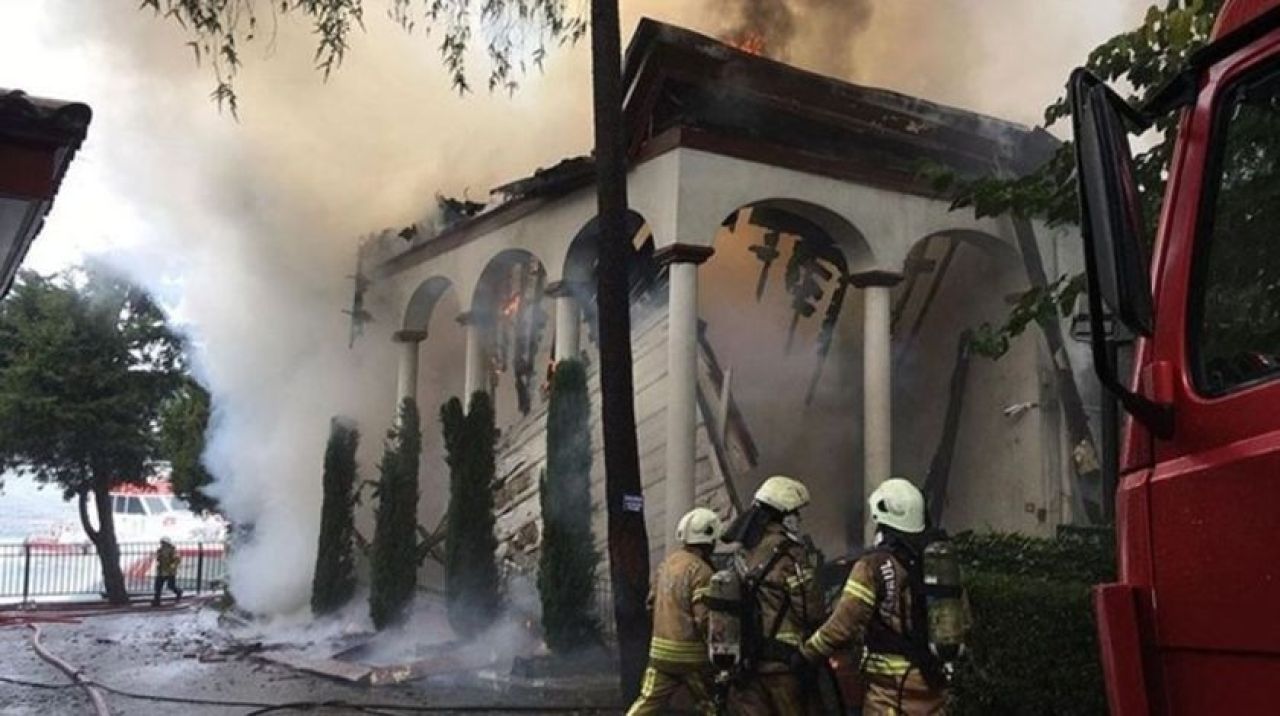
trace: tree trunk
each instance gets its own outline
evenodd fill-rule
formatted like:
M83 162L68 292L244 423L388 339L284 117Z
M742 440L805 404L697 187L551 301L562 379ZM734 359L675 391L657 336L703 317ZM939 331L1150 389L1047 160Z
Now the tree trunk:
M104 591L109 602L116 605L129 604L129 599L120 562L120 553L114 529L114 524L109 487L103 482L96 480L93 492L98 524L98 529L94 529L90 522L87 508L88 490L83 490L78 493L78 508L82 527L96 548L102 569Z
M1053 319L1040 323L1054 366L1056 381L1066 420L1071 452L1071 462L1075 480L1073 492L1076 506L1090 525L1102 524L1105 520L1102 504L1102 472L1095 443L1084 406L1065 346L1060 323L1055 315ZM1029 280L1033 288L1046 288L1048 283L1033 226L1028 219L1014 216L1013 227Z
M651 624L645 604L649 586L649 549L643 509L634 408L628 268L631 250L625 230L627 212L626 169L624 150L618 0L593 0L591 18L596 170L598 186L599 236L597 282L602 420L608 528L608 553L620 663L621 692L628 703L638 695L646 660Z

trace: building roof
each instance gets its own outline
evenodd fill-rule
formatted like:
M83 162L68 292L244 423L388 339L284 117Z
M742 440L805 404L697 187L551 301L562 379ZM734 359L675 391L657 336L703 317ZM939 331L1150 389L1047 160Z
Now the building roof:
M86 136L92 113L88 105L29 96L20 90L0 89L0 297L7 293L19 266L40 228L58 190L67 167Z
M922 163L935 163L965 175L1029 172L1049 157L1059 142L1045 131L887 90L862 86L807 71L736 48L696 32L648 19L641 20L623 63L631 156L644 156L647 145L662 143L664 135L683 133L703 136L693 142L772 163L780 156L803 168L903 190L928 191L919 181Z
M639 23L624 59L625 116L628 157L635 164L682 146L928 197L941 195L921 171L929 167L944 167L964 177L1028 173L1049 158L1060 143L1045 131L887 90L861 86L804 70L735 48L719 40L679 27L646 18ZM545 202L593 183L595 165L590 155L570 158L492 190L500 204L433 237L421 237L391 262L402 267L411 254L435 255L524 216Z
M92 114L90 107L83 103L62 101L30 96L20 90L7 90L0 87L0 139L77 147L85 138Z

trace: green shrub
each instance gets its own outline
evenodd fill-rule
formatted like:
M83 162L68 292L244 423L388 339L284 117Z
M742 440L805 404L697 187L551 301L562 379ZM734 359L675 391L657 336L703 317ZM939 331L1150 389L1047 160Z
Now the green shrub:
M354 526L355 486L357 479L356 453L360 436L353 424L336 417L331 420L330 434L324 458L323 479L323 498L320 531L311 603L315 615L332 613L347 603L355 593L356 583L353 549L355 530Z
M500 609L499 578L497 567L493 487L497 430L491 401L487 393L477 392L471 397L470 411L464 416L460 401L454 397L441 408L441 418L450 473L450 491L445 548L446 603L450 623L456 633L463 638L472 638L492 624Z
M1061 527L1056 538L1048 539L1008 533L962 533L955 536L954 541L958 556L967 571L1024 576L1061 581L1100 583L1112 581L1115 577L1114 537L1112 531L1104 529Z
M586 371L580 362L566 359L556 365L548 410L547 447L547 471L540 481L540 500L543 528L538 577L538 586L542 607L542 625L547 646L555 653L568 653L599 642L599 625L593 614L592 601L600 556L595 549L591 521L590 473L592 462Z
M961 534L954 541L965 571L965 582L973 617L968 657L960 662L953 687L953 713L957 716L1000 714L1067 716L1105 714L1107 710L1090 595L1091 586L1114 578L1113 538L1107 531L1064 529L1054 540L1011 534Z
M1106 714L1106 704L1090 602L1090 584L1079 582L1061 582L1018 576L977 573L965 575L974 623L969 639L969 655L959 666L953 688L953 711L956 716L1003 714L1068 716Z
M401 403L397 424L388 434L387 446L379 466L380 479L376 489L377 506L375 530L371 558L370 615L376 628L380 630L401 620L414 595L419 562L417 510L419 493L418 484L418 468L421 449L421 437L418 411L413 400L406 398Z

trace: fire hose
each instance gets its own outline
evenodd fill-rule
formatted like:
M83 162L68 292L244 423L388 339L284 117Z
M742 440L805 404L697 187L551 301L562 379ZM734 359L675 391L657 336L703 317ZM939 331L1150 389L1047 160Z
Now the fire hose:
M42 659L56 668L70 678L72 682L81 686L89 697L97 716L111 716L111 712L101 691L93 685L82 678L79 671L46 649L41 642L41 633L40 626L36 624L27 624L32 631L30 642L37 654Z
M540 706L524 705L414 705L391 703L365 703L336 700L277 703L245 700L230 700L159 695L125 690L84 677L77 668L53 654L41 642L40 622L75 624L82 618L139 611L152 612L152 608L119 607L70 612L47 612L43 615L32 613L0 613L0 625L26 625L32 630L30 642L38 655L71 679L71 683L63 684L42 683L0 675L0 681L30 688L56 689L78 687L84 689L91 701L96 716L112 716L103 692L128 699L167 703L248 708L250 715L296 710L306 711L328 709L378 714L401 713L581 713L616 713L621 709L616 705L603 706L587 704L567 706L547 705Z
M107 606L99 607L87 605L81 605L74 609L52 609L9 611L0 611L0 627L13 626L24 626L32 624L47 623L77 624L82 619L100 616L112 616L122 614L168 612L191 608L192 602L162 607L155 607L138 605L126 606Z

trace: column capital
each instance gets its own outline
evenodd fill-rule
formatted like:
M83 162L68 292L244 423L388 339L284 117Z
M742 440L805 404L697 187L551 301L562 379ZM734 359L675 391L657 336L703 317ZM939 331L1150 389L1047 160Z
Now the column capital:
M418 343L423 341L429 336L427 330L400 330L392 334L392 341L398 343Z
M853 287L861 289L876 287L892 288L900 283L904 278L902 274L884 270L873 270L849 275L847 280Z
M666 266L675 263L691 263L697 265L703 263L711 257L714 252L714 248L710 246L697 245L691 244L675 243L658 249L654 255L654 260L661 266Z
M492 320L492 316L489 312L473 311L460 313L455 320L461 325L465 327L472 326L481 326L489 324Z

